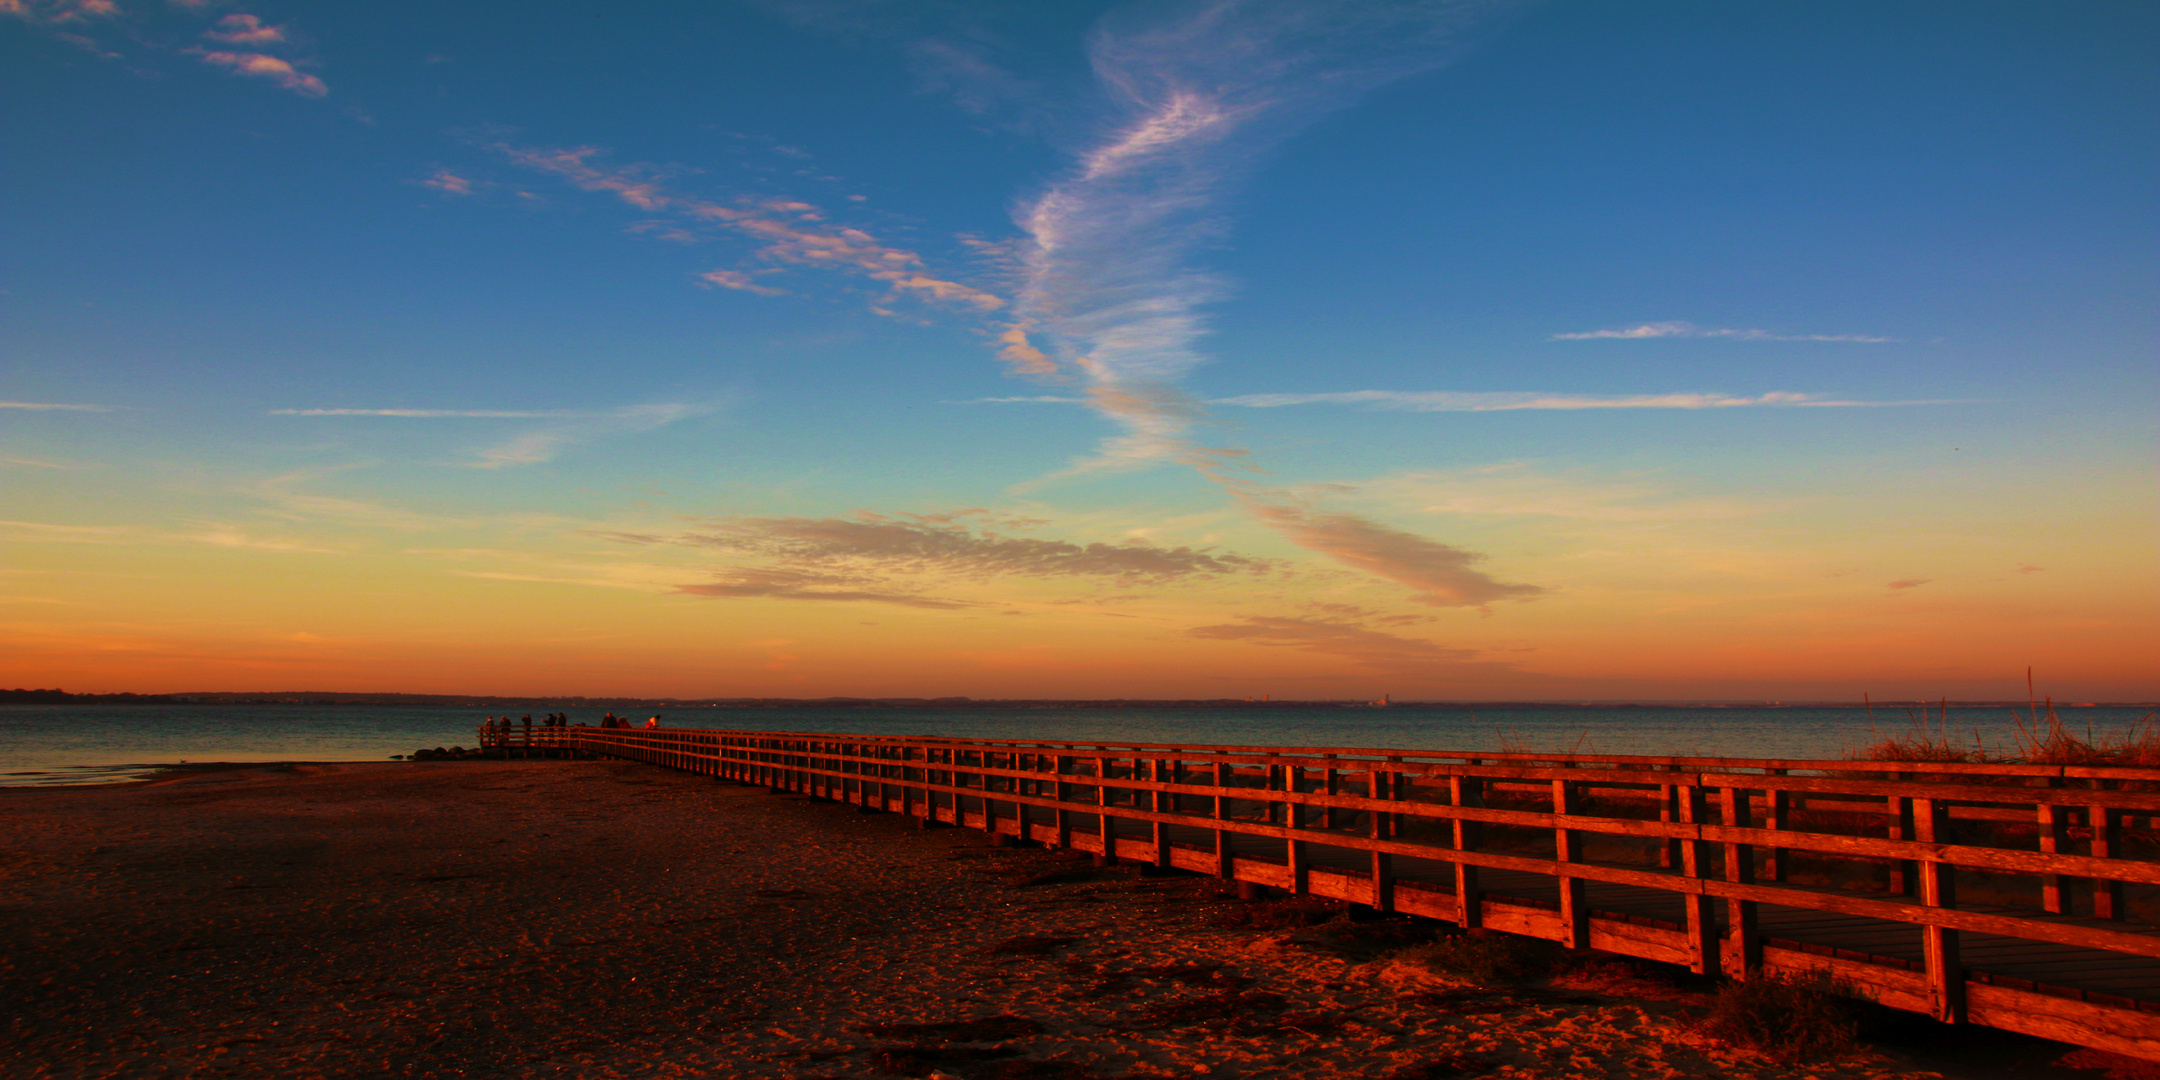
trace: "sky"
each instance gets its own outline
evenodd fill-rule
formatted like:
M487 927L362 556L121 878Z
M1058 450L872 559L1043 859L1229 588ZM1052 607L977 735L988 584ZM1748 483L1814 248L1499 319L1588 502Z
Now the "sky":
M327 690L589 695L1744 700L2023 697L2027 670L2057 700L2160 699L2159 307L2160 6L2111 2L1531 3L1356 0L1021 4L934 0L751 0L626 5L316 4L237 0L0 0L0 611L0 684L92 691Z

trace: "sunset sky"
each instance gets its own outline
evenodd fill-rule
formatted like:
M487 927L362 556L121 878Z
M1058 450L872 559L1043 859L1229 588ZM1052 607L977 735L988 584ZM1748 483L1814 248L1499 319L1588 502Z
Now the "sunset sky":
M325 690L668 696L1285 697L1818 700L2023 697L2027 665L2058 699L2160 698L2160 304L2160 5L2121 2L1139 3L804 0L596 5L0 0L0 674L0 684L102 691Z

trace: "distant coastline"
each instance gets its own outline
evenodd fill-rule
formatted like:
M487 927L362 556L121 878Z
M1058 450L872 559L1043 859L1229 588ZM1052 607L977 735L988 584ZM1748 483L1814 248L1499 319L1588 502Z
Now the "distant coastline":
M1357 699L981 699L968 697L678 698L598 697L553 695L512 696L312 691L198 691L152 694L124 693L73 693L58 689L0 689L0 704L131 704L314 705L453 707L488 709L557 708L716 709L1105 709L1307 709L1317 707L1371 707L1371 702ZM1864 703L1849 701L1655 701L1522 700L1442 701L1390 701L1385 708L1461 710L1498 709L1668 709L1865 708ZM2157 708L2157 702L2055 702L2054 708ZM1875 709L1940 708L1942 700L1874 699ZM1951 708L2025 708L2026 700L1947 701Z

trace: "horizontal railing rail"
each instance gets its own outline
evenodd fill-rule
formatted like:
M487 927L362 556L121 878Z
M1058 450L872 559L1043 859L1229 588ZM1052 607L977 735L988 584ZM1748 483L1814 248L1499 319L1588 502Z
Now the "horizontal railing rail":
M636 760L835 799L1092 853L1436 917L1675 962L1744 979L1781 967L1832 966L1863 972L1886 1002L1955 1022L1980 1021L2160 1058L2160 964L2110 976L2105 988L2089 991L1966 965L1963 933L2160 962L2160 931L2149 925L2160 899L2160 768L1762 759L879 736L818 733L572 727L482 728L483 745L525 752L591 754ZM1873 920L1910 929L1917 958L1784 939L1809 920ZM2029 1021L2002 993L2093 1003L2106 1015ZM1606 910L1633 903L1650 916Z

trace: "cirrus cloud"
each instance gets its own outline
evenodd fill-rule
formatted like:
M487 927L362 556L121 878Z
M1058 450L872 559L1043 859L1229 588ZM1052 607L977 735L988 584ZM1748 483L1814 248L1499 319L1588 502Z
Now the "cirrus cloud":
M1668 321L1631 326L1551 335L1549 340L1639 340L1669 338L1706 338L1753 341L1863 343L1892 343L1899 339L1874 335L1852 334L1793 334L1761 329L1716 328L1702 327L1685 321Z

